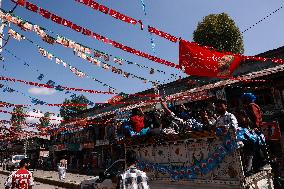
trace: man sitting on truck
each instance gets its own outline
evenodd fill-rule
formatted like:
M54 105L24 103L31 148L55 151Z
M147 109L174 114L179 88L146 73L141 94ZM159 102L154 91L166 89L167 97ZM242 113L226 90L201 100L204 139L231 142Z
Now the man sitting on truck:
M234 128L235 130L236 131L238 127L238 122L234 114L228 112L227 109L227 103L225 100L221 99L217 99L215 103L215 105L216 111L219 116L217 117L216 124L216 128L217 128L221 129L223 133L227 132L229 129L230 128Z
M169 117L171 119L171 123L169 127L164 129L163 132L166 134L177 134L181 132L194 131L199 131L203 129L203 124L199 122L195 119L191 117L184 117L188 119L183 119L179 117L167 107L167 105L163 99L161 97L160 100L162 106L165 111L165 112ZM188 115L192 114L188 112Z
M125 125L124 128L125 131L127 136L132 136L130 137L137 136L142 136L146 135L149 131L149 128L145 128L144 118L144 114L141 108L134 108L132 111L132 113L129 121L130 127L129 125Z
M131 150L130 150L126 152L126 163L128 168L127 169L124 173L119 176L119 180L118 182L117 189L149 189L148 183L147 181L148 179L145 172L141 171L136 168L137 159L135 151Z

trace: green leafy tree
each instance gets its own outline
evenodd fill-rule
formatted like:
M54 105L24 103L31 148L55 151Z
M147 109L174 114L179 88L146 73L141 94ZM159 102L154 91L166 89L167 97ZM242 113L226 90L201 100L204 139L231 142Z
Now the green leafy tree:
M14 113L16 114L12 114L11 119L11 123L13 128L14 127L18 130L22 129L21 128L21 126L25 120L25 116L24 115L22 115L26 113L24 109L22 108L24 107L14 107L13 112Z
M198 43L204 46L209 46L214 48L218 51L226 51L241 54L245 53L244 52L244 47L242 35L239 29L236 25L233 19L231 19L226 13L222 13L220 14L211 14L203 18L203 21L198 23L197 29L194 31L193 36L193 40Z
M50 124L50 120L47 118L50 118L51 114L48 112L44 113L44 116L39 119L41 120L39 120L42 127L48 127Z
M62 106L60 109L60 113L61 117L65 120L68 120L72 118L72 115L77 114L79 112L87 109L87 106ZM79 95L81 96L76 96L70 99L66 99L64 100L63 104L88 104L89 100L83 95Z

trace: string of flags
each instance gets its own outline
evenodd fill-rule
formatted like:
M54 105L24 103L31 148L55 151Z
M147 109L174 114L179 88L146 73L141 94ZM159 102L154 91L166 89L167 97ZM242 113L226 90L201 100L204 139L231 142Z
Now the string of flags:
M50 118L38 116L36 116L25 114L12 112L4 110L0 110L1 113L11 114L12 115L17 115L27 117L36 118L41 119L39 118L50 120L59 121L63 121L60 119Z
M123 77L128 78L131 76L132 78L136 78L143 81L145 83L149 82L153 84L153 85L157 85L158 80L155 82L128 72L126 72L122 70L101 61L89 55L82 52L77 49L74 49L74 54L75 54L80 57L84 60L86 60L93 64L106 70L110 70L114 73L121 75L123 75ZM30 42L35 45L39 48L39 52L42 56L47 57L49 60L53 60L55 57L55 61L57 64L61 64L66 68L70 67L69 68L70 71L77 76L83 78L85 77L95 79L87 75L87 74L68 64L60 58L51 53L50 53L43 48L41 47L33 41L25 37L24 39ZM60 37L58 37L56 41L58 42L56 43L63 45L64 47L64 39ZM14 39L14 35L22 35L12 29L8 29L13 31L12 32L12 36ZM115 62L120 63L122 59L115 58ZM106 85L112 89L115 89L109 85Z
M149 32L150 36L149 34L150 38L150 40L153 53L155 54L155 48L156 44L155 44L153 36L151 32ZM145 17L146 18L147 18L147 14L146 7L144 0L140 0L140 1L142 5L143 10ZM141 29L143 30L144 27L142 22L141 19L139 23L141 24ZM147 20L148 22L148 19Z
M43 84L35 82L31 82L23 80L1 76L0 75L0 80L3 80L12 82L16 82L23 83L27 85L42 87L48 88L52 88L56 89L56 86L49 85L47 84ZM111 94L115 94L115 93L107 91L88 90L79 88L72 88L68 87L60 86L60 89L68 90L73 91L84 92L94 94L107 94L107 95Z
M143 30L144 30L144 25L142 21L143 20L138 20L125 15L117 11L98 3L92 0L75 0L75 1L83 4L90 7L95 10L97 10L107 15L109 15L117 19L125 22L131 24L136 25L138 22L140 25L140 29ZM178 38L166 32L159 30L156 28L148 25L148 31L150 34L154 34L175 43L178 41ZM140 0L143 8L144 15L147 16L146 7L144 0ZM152 44L152 49L153 47L153 42L151 42Z
M21 104L15 104L7 102L0 101L0 108L1 106L10 107L31 107L35 105ZM77 104L75 103L71 103L73 104L46 104L47 106L64 107L62 106L71 107L85 107L89 104L81 104L77 103ZM39 112L42 113L42 111Z
M24 2L22 6L26 5L26 9L41 14L44 18L49 19L56 23L72 29L78 32L82 32L82 34L88 36L125 51L148 59L158 63L164 64L178 69L182 69L186 73L190 75L202 76L211 77L218 77L220 73L222 77L230 75L235 68L239 65L240 61L248 60L259 61L271 61L275 63L284 63L283 59L246 56L224 52L220 53L206 47L202 47L198 48L197 44L192 48L188 48L190 45L188 44L195 44L183 40L179 40L179 45L180 51L179 53L180 57L178 65L172 62L156 57L132 48L107 38L75 24L48 11L28 2ZM212 65L206 64L206 60L211 60ZM207 69L204 71L200 72L200 69ZM214 55L219 53L216 59ZM203 52L207 50L209 51L204 54ZM187 42L187 47L184 47ZM199 64L202 63L202 65Z
M33 104L36 105L45 105L50 104L46 102L36 98L29 96L28 96L22 92L21 92L10 87L0 83L0 89L4 88L3 89L2 91L5 92L11 93L16 92L30 99Z
M155 62L169 66L175 68L180 69L180 66L172 62L163 59L138 50L125 45L98 34L88 29L78 25L70 21L55 14L51 13L51 12L36 5L27 1L22 1L16 0L12 2L14 2L23 7L25 6L26 9L32 12L38 13L39 14L46 19L50 20L57 24L62 25L77 32L82 34L83 35L88 36L94 39L98 40L114 47L130 53L150 60Z
M84 60L86 60L93 64L106 70L110 70L114 73L121 75L126 78L132 77L141 80L145 83L149 82L156 86L158 81L152 81L147 79L128 72L126 72L121 69L119 69L114 66L110 66L110 65L99 60L87 54L90 54L90 49L88 48L83 48L84 52L81 52L82 48L80 50L74 46L70 46L68 45L68 47L73 48L76 55ZM45 50L44 48L40 47L33 41L25 37L21 38L24 39L34 44L39 48L39 52L42 56L46 57L51 60L55 57L55 62L58 64L62 64L65 68L69 67L70 71L76 75L77 76L82 78L85 77L89 77L88 75L74 67L66 63L66 62ZM67 44L71 44L70 41L59 36L58 35L56 41L59 45L60 44L65 47L66 47L66 43ZM9 31L9 35L10 35L14 38L17 36L24 36L10 28ZM113 61L121 65L122 63L122 59L115 57ZM97 52L93 53L97 56L101 56L102 54L102 53ZM104 55L103 53L104 57L105 60L109 60L109 58L105 53ZM55 43L55 39L53 37L53 43L49 42L47 42L51 44ZM43 33L44 32L40 32L42 37L46 36L46 34L42 35ZM37 26L34 27L37 29Z
M117 89L107 84L102 82L95 78L90 76L69 64L64 61L60 58L59 58L53 54L49 52L43 48L41 47L31 40L27 38L24 38L28 41L34 45L38 48L38 52L44 57L48 58L50 60L55 60L55 63L59 65L61 64L63 67L69 69L72 73L81 78L89 78L103 85L104 86L108 87L111 93L114 94L116 94L113 92L118 90ZM58 90L65 90L60 86L56 86L55 89ZM43 77L41 74L38 78L39 80L43 78ZM10 30L12 30L11 28Z
M65 92L65 94L70 94L72 98L76 96L76 94L69 91L63 91L65 90L61 88L61 85L57 84L55 81L49 80L48 79L47 84L49 83L53 83L54 87L55 85L55 90L59 91L60 92ZM7 52L12 56L18 60L23 62L25 66L29 67L30 68L31 68L29 63L28 65L28 63L17 56L9 50L7 49L3 49ZM40 71L36 69L36 72L40 74L39 75L37 78L40 82L41 81L45 78L45 75L41 73L38 72ZM90 106L94 106L95 103L89 100L88 99L88 103L86 103ZM28 97L32 99L32 97Z
M148 69L150 74L154 74L156 72L161 73L165 75L167 74L165 71L139 64L135 62L129 61L119 57L114 56L110 54L94 49L91 48L76 42L60 35L56 34L57 37L55 38L51 36L46 33L47 29L37 25L35 25L27 21L26 21L19 17L12 14L7 13L6 16L2 16L4 20L5 19L9 22L10 22L20 27L21 27L22 30L27 31L33 31L42 38L43 41L50 44L58 43L64 46L65 47L73 49L74 51L78 51L83 52L89 54L93 53L96 58L99 58L105 61L110 61L111 58L115 64L116 63L119 65L124 65L122 64L126 63L129 65L135 65L140 68L143 68ZM177 78L178 76L177 74L171 73L170 72L171 78ZM14 33L14 35L18 35L20 34ZM12 16L13 17L9 20L10 16ZM54 33L53 31L49 31L49 32Z

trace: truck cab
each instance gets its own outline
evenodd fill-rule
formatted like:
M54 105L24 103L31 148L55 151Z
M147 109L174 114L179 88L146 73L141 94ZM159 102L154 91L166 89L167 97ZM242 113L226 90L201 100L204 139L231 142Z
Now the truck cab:
M82 181L81 184L81 189L94 189L92 188L99 189L116 189L118 179L117 181L117 179L119 174L123 173L124 170L125 172L126 164L124 159L120 159L120 160L115 161L112 165L103 172L98 175L100 176L97 176L91 179Z

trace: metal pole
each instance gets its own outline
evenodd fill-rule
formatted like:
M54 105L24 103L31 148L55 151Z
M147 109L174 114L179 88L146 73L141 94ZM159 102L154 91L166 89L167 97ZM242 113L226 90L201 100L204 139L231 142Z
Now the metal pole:
M0 19L0 36L1 34L0 41L0 47L4 46L3 45L3 39L1 38L5 37L3 35L4 26L6 25L2 22L2 19ZM0 7L1 9L2 1L2 0L0 0ZM2 48L0 48L0 54L2 52Z

